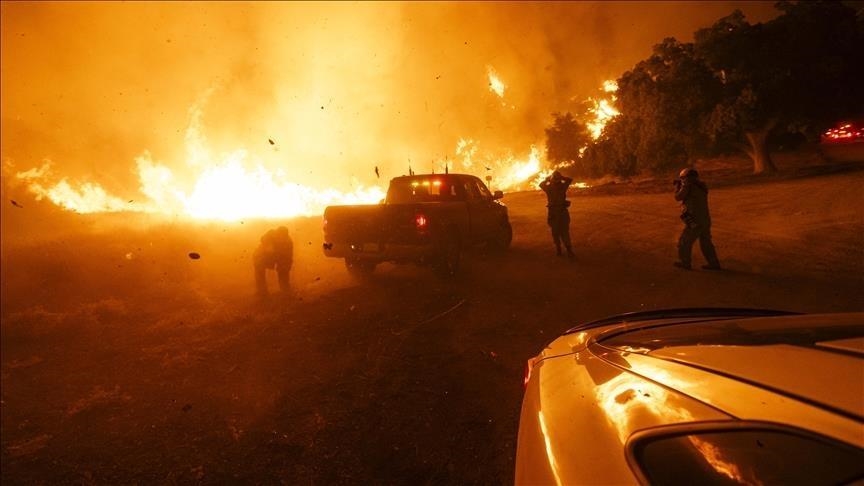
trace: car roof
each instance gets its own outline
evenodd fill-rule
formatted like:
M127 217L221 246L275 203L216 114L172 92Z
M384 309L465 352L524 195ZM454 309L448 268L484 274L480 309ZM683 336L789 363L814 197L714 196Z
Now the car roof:
M781 310L746 308L709 307L700 307L698 308L680 308L649 310L619 314L580 324L568 330L565 334L573 333L607 325L661 320L673 320L705 318L719 319L723 318L795 315L800 313Z
M400 182L408 180L420 179L437 178L464 178L479 179L475 176L469 174L447 173L428 173L426 174L418 174L398 176L391 179L391 183L394 182Z
M619 346L631 344L653 350L674 346L703 345L761 345L784 344L803 346L816 346L823 342L864 336L864 313L847 313L843 314L814 314L783 315L741 318L732 317L716 318L687 318L686 322L679 319L672 322L661 320L644 321L642 326L626 328L617 333L606 332L600 340L606 345ZM864 350L853 345L846 348L847 352L861 354Z
M663 360L673 366L684 365L702 374L709 373L791 398L857 421L864 421L864 313L845 314L795 315L734 319L689 321L685 324L653 321L637 329L606 329L595 340L602 347Z

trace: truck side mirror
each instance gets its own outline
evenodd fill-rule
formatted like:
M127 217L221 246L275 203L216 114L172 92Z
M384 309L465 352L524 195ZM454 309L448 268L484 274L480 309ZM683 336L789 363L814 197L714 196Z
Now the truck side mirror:
M502 191L501 190L497 190L495 191L494 191L492 199L495 200L497 200L503 198L504 195Z

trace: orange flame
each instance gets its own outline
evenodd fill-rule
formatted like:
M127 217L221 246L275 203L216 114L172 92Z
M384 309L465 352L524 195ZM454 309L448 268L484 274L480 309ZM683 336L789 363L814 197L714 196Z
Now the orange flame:
M190 124L186 132L185 140L187 155L186 164L200 172L191 189L181 183L180 179L171 168L153 161L149 153L145 152L136 159L139 190L147 199L143 201L126 200L110 194L97 183L87 181L75 183L63 178L58 181L53 177L53 163L47 160L41 167L15 174L15 179L26 184L37 200L47 199L65 209L81 213L116 212L128 211L172 215L182 215L199 219L234 221L252 217L275 218L320 215L328 204L345 204L376 203L384 197L385 191L379 186L365 187L355 182L353 191L345 192L334 189L316 189L287 180L284 174L268 170L259 163L249 163L246 149L237 150L216 161L210 154L200 128L201 108L195 105L190 112Z
M531 145L528 154L521 157L510 154L502 156L496 156L481 152L479 143L471 139L460 139L456 148L456 155L461 158L453 169L478 176L486 181L490 188L513 191L524 190L535 190L540 181L551 173L553 169L544 169L543 152L537 145Z
M609 121L621 113L615 108L614 103L617 99L614 94L618 90L617 82L613 80L606 80L603 84L603 92L611 94L609 99L600 99L588 98L593 105L588 111L594 115L594 120L587 122L588 129L593 139L596 140L600 137L605 127Z
M129 205L124 200L110 195L98 184L87 182L79 184L76 189L65 177L53 184L44 182L53 175L53 162L46 159L41 167L17 173L14 178L29 184L29 188L36 196L37 201L47 198L56 204L68 210L84 213L95 212L113 212L127 210Z
M189 124L185 132L186 168L183 177L171 168L153 159L147 150L135 159L141 197L123 198L111 194L97 183L90 181L73 181L55 176L52 161L46 160L41 167L14 173L14 180L25 184L38 200L46 199L67 210L82 213L118 212L128 211L212 220L236 221L246 218L278 218L321 215L326 206L337 204L373 204L385 198L385 188L379 185L365 186L353 178L350 191L341 191L334 188L313 188L291 180L281 170L271 171L245 149L239 149L217 158L211 155L202 127L203 105L213 90L204 93L196 104L190 108ZM538 145L531 145L527 153L521 156L510 153L502 155L480 150L480 143L470 139L460 139L455 146L456 162L446 159L432 164L439 173L448 170L477 175L493 189L509 191L536 190L539 183L559 166L549 168ZM596 104L596 123L588 126L599 135L603 125L618 113L606 99ZM489 89L501 98L507 87L493 67L487 66ZM606 92L614 92L614 82L606 82ZM576 182L575 187L588 187L587 184Z

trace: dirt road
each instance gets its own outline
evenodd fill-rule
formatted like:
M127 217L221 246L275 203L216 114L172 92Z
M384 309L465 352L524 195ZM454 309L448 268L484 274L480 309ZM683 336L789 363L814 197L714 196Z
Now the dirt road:
M573 197L571 229L578 257L572 262L554 257L540 193L507 194L515 235L512 250L503 256L472 251L456 281L442 281L424 269L383 265L368 282L352 281L340 263L320 256L320 223L313 218L289 223L297 245L294 296L255 302L249 256L258 238L272 223L189 227L180 223L148 229L110 229L98 224L52 236L4 238L2 261L2 477L5 484L47 483L508 484L512 478L524 362L553 338L577 322L635 310L688 306L740 306L820 312L864 310L864 205L860 193L864 172L857 172L712 190L715 241L725 272L683 271L673 268L678 209L669 194ZM201 260L189 260L188 251L200 252Z

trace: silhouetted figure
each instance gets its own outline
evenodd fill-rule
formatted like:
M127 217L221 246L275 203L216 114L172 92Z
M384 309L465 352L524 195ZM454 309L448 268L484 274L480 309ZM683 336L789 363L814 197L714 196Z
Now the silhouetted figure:
M675 189L675 200L682 202L682 212L680 218L685 224L678 241L678 256L679 260L675 262L675 266L685 269L691 269L691 257L693 244L698 238L701 251L708 264L701 267L708 270L720 270L721 268L710 233L711 221L708 204L708 188L699 178L698 172L694 169L686 168L679 173L679 178L674 181Z
M290 273L293 263L293 241L290 236L289 230L283 226L268 231L261 237L260 242L253 255L256 287L257 294L262 297L268 294L265 271L268 269L275 270L278 276L279 287L282 292L287 292L290 287Z
M569 210L570 202L566 199L567 191L572 182L572 178L566 177L556 170L540 183L540 187L547 195L547 221L551 229L552 238L556 248L557 255L562 256L562 243L570 259L574 257L571 244L569 229L570 219Z

